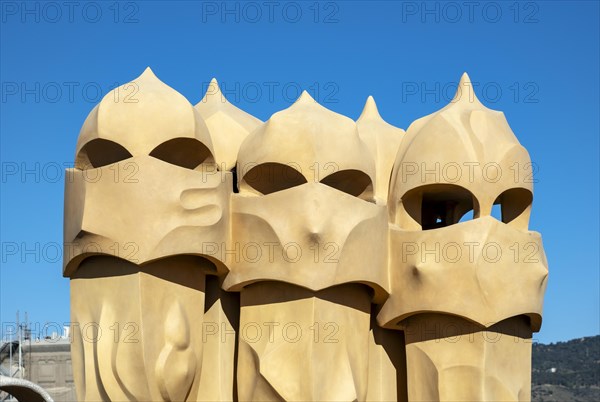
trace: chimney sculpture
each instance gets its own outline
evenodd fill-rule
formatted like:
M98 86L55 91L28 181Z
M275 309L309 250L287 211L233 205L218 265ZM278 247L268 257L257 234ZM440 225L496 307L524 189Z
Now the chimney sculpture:
M354 121L324 108L305 92L291 107L275 114L243 142L238 155L238 176L240 193L232 196L232 241L241 253L240 258L230 261L230 272L223 283L226 290L241 292L239 357L238 364L238 395L241 400L284 400L289 401L364 400L367 393L369 336L371 301L382 302L387 296L387 245L386 236L387 216L385 208L372 202L375 177L375 163L366 145L361 140Z
M183 96L163 83L148 68L140 77L106 95L85 120L77 145L75 168L68 172L65 193L65 250L70 250L65 259L64 275L71 278L72 360L78 400L83 401L136 401L199 400L206 391L200 389L203 360L203 323L206 275L222 275L227 268L219 261L203 254L202 242L222 245L229 236L229 200L233 187L231 172L216 172L211 137L203 118Z
M502 113L489 110L476 99L466 73L450 106L414 122L406 132L383 121L371 96L357 122L321 106L305 92L291 107L276 113L264 123L227 102L214 79L196 107L147 69L140 77L106 95L86 119L77 142L75 169L69 169L65 191L65 248L64 275L71 280L72 360L79 401L363 401L530 400L531 335L539 329L548 268L539 234L528 230L533 195L530 158L510 129ZM501 222L490 216L493 204L502 204ZM472 209L473 219L463 217Z
M485 108L475 96L469 77L464 73L452 102L444 108L411 124L399 150L391 180L389 199L390 223L390 269L392 292L378 316L379 323L385 327L403 329L406 342L409 401L530 401L531 333L540 330L543 297L546 286L547 264L539 233L528 231L533 192L531 176L532 166L528 153L518 142L502 113ZM494 204L501 204L501 222L490 215ZM473 219L461 222L460 218L473 210Z

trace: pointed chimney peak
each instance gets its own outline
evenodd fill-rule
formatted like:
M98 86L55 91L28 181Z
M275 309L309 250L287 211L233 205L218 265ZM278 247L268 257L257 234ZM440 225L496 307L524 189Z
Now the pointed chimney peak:
M149 67L146 67L146 68L142 74L143 75L156 76L152 70L151 67L147 66Z
M225 97L222 93L216 78L212 78L200 103L214 102L229 103Z
M362 112L358 120L375 119L382 119L380 115L375 101L373 97L369 96L366 101Z
M303 90L303 91L295 103L302 104L314 103L316 102L309 93L305 90Z
M481 105L481 104L476 95L470 78L468 74L464 72L458 84L456 94L450 103L472 104L477 105Z

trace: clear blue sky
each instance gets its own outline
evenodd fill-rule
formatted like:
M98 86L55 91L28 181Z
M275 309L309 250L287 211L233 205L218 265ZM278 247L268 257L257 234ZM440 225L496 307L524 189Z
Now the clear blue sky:
M392 124L406 129L412 121L444 106L453 95L454 86L464 70L469 73L481 101L489 107L504 111L512 128L539 168L530 227L542 233L550 268L542 331L535 338L543 343L599 334L599 36L599 7L597 1L483 2L471 7L468 2L324 2L228 3L225 11L220 2L78 2L74 4L2 1L1 18L1 221L2 265L0 273L0 318L3 324L14 321L16 311L28 311L30 320L42 327L48 321L61 323L69 321L69 281L61 277L61 259L57 247L62 241L64 166L72 164L77 135L86 116L98 100L115 85L133 80L149 65L161 79L197 104L212 76L220 80L233 103L263 120L292 102L299 88L307 90L328 108L357 119L368 95L374 96L383 117Z

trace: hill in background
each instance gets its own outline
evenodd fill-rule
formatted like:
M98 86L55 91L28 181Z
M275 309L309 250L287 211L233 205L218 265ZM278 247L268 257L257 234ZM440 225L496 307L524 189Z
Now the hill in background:
M600 401L600 334L599 336L580 338L565 342L560 342L546 345L534 343L532 360L532 402L595 402Z

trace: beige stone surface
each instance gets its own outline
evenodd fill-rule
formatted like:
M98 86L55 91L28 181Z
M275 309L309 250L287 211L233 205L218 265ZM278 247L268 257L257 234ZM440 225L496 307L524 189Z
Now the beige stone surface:
M393 126L384 121L379 112L373 97L369 96L366 102L363 110L357 122L357 126L360 137L367 145L376 164L376 173L375 198L378 204L387 204L390 177L398 149L405 133L402 129Z
M208 128L212 141L216 163L221 171L229 171L236 166L238 151L241 144L248 134L258 127L263 122L233 105L229 102L220 90L217 80L213 78L210 83L203 98L195 107L203 118Z
M531 397L531 330L528 320L523 316L514 317L486 328L457 316L436 314L419 314L411 317L405 321L405 330L408 382L408 401L529 401Z
M299 99L287 109L276 113L265 123L258 128L242 143L238 156L238 178L240 194L267 194L305 183L324 183L346 193L365 199L372 199L375 180L375 163L366 145L360 138L355 122L318 104L307 92L303 92Z
M502 320L522 314L530 317L532 329L539 331L541 324L542 304L547 275L547 262L539 233L523 231L513 228L489 216L485 216L478 219L464 222L444 228L416 232L390 227L390 271L393 290L378 317L381 324L387 327L402 327L401 320L422 311L441 312L461 316L487 327Z
M76 167L83 169L107 165L124 158L128 154L133 156L154 154L158 159L167 158L169 162L176 162L190 168L195 168L202 163L214 162L214 152L208 127L200 115L185 97L158 79L148 67L140 77L109 92L92 111L84 123L76 145ZM180 152L169 153L174 148ZM177 147L177 144L185 144L185 147Z
M317 104L305 91L291 107L276 113L264 123L226 101L214 79L196 107L147 69L140 77L106 95L86 119L77 142L74 169L68 170L65 188L64 275L71 279L71 296L73 372L79 401L524 401L530 400L531 338L540 329L548 266L540 234L528 228L533 198L533 169L528 152L518 141L502 113L488 109L477 100L467 74L460 79L456 96L448 106L411 124L406 132L383 121L371 96L357 122ZM501 218L491 216L494 205L501 205Z
M78 400L83 401L124 401L128 400L147 401L169 401L196 400L199 390L200 376L203 366L202 313L198 314L197 307L205 305L205 275L202 269L202 263L209 264L206 260L189 256L179 256L140 266L118 258L107 256L97 256L86 259L71 278L71 299L77 301L71 312L73 342L72 346L73 368Z
M386 232L387 222L385 208L362 200L321 183L308 183L259 197L236 194L232 197L232 250L237 250L226 261L231 269L224 282L225 290L239 290L247 284L261 280L277 280L317 290L349 282L360 282L372 287L376 300L383 301L387 296L388 280L386 268L387 250ZM290 221L292 211L296 218ZM371 245L367 248L363 247L366 243Z
M70 169L65 194L65 215L71 217L64 230L67 257L65 261L65 275L69 275L76 271L78 264L90 255L109 254L139 264L178 254L201 254L213 259L216 269L223 270L227 269L213 256L218 256L209 245L219 248L229 237L229 197L232 191L232 175L228 172L205 173L180 167L147 155L134 157L103 167L91 170ZM148 219L167 215L170 219Z
M468 76L464 74L459 83L457 92L450 104L438 111L413 122L406 132L397 155L391 179L389 198L389 211L393 222L405 229L421 228L421 223L430 224L433 216L422 215L419 210L420 200L435 202L435 198L449 197L456 205L446 211L448 223L456 223L464 213L475 207L476 217L490 215L493 204L501 203L507 217L506 222L521 229L527 229L533 195L533 170L528 152L519 142L510 128L503 113L486 108L476 97ZM440 196L430 195L434 192Z
M368 369L370 310L370 296L361 285L344 285L316 292L281 283L262 282L246 287L241 293L240 340L238 367L238 394L241 401L342 401L365 400L368 382Z
M316 291L343 283L360 282L372 287L376 299L381 301L387 297L388 281L386 266L387 252L385 207L370 202L375 180L375 165L366 144L360 139L356 124L351 120L321 106L305 92L291 107L275 114L245 140L240 149L238 167L238 178L240 193L232 196L232 246L237 250L233 258L224 259L231 269L224 282L225 290L238 290L250 283L262 280L287 282Z

